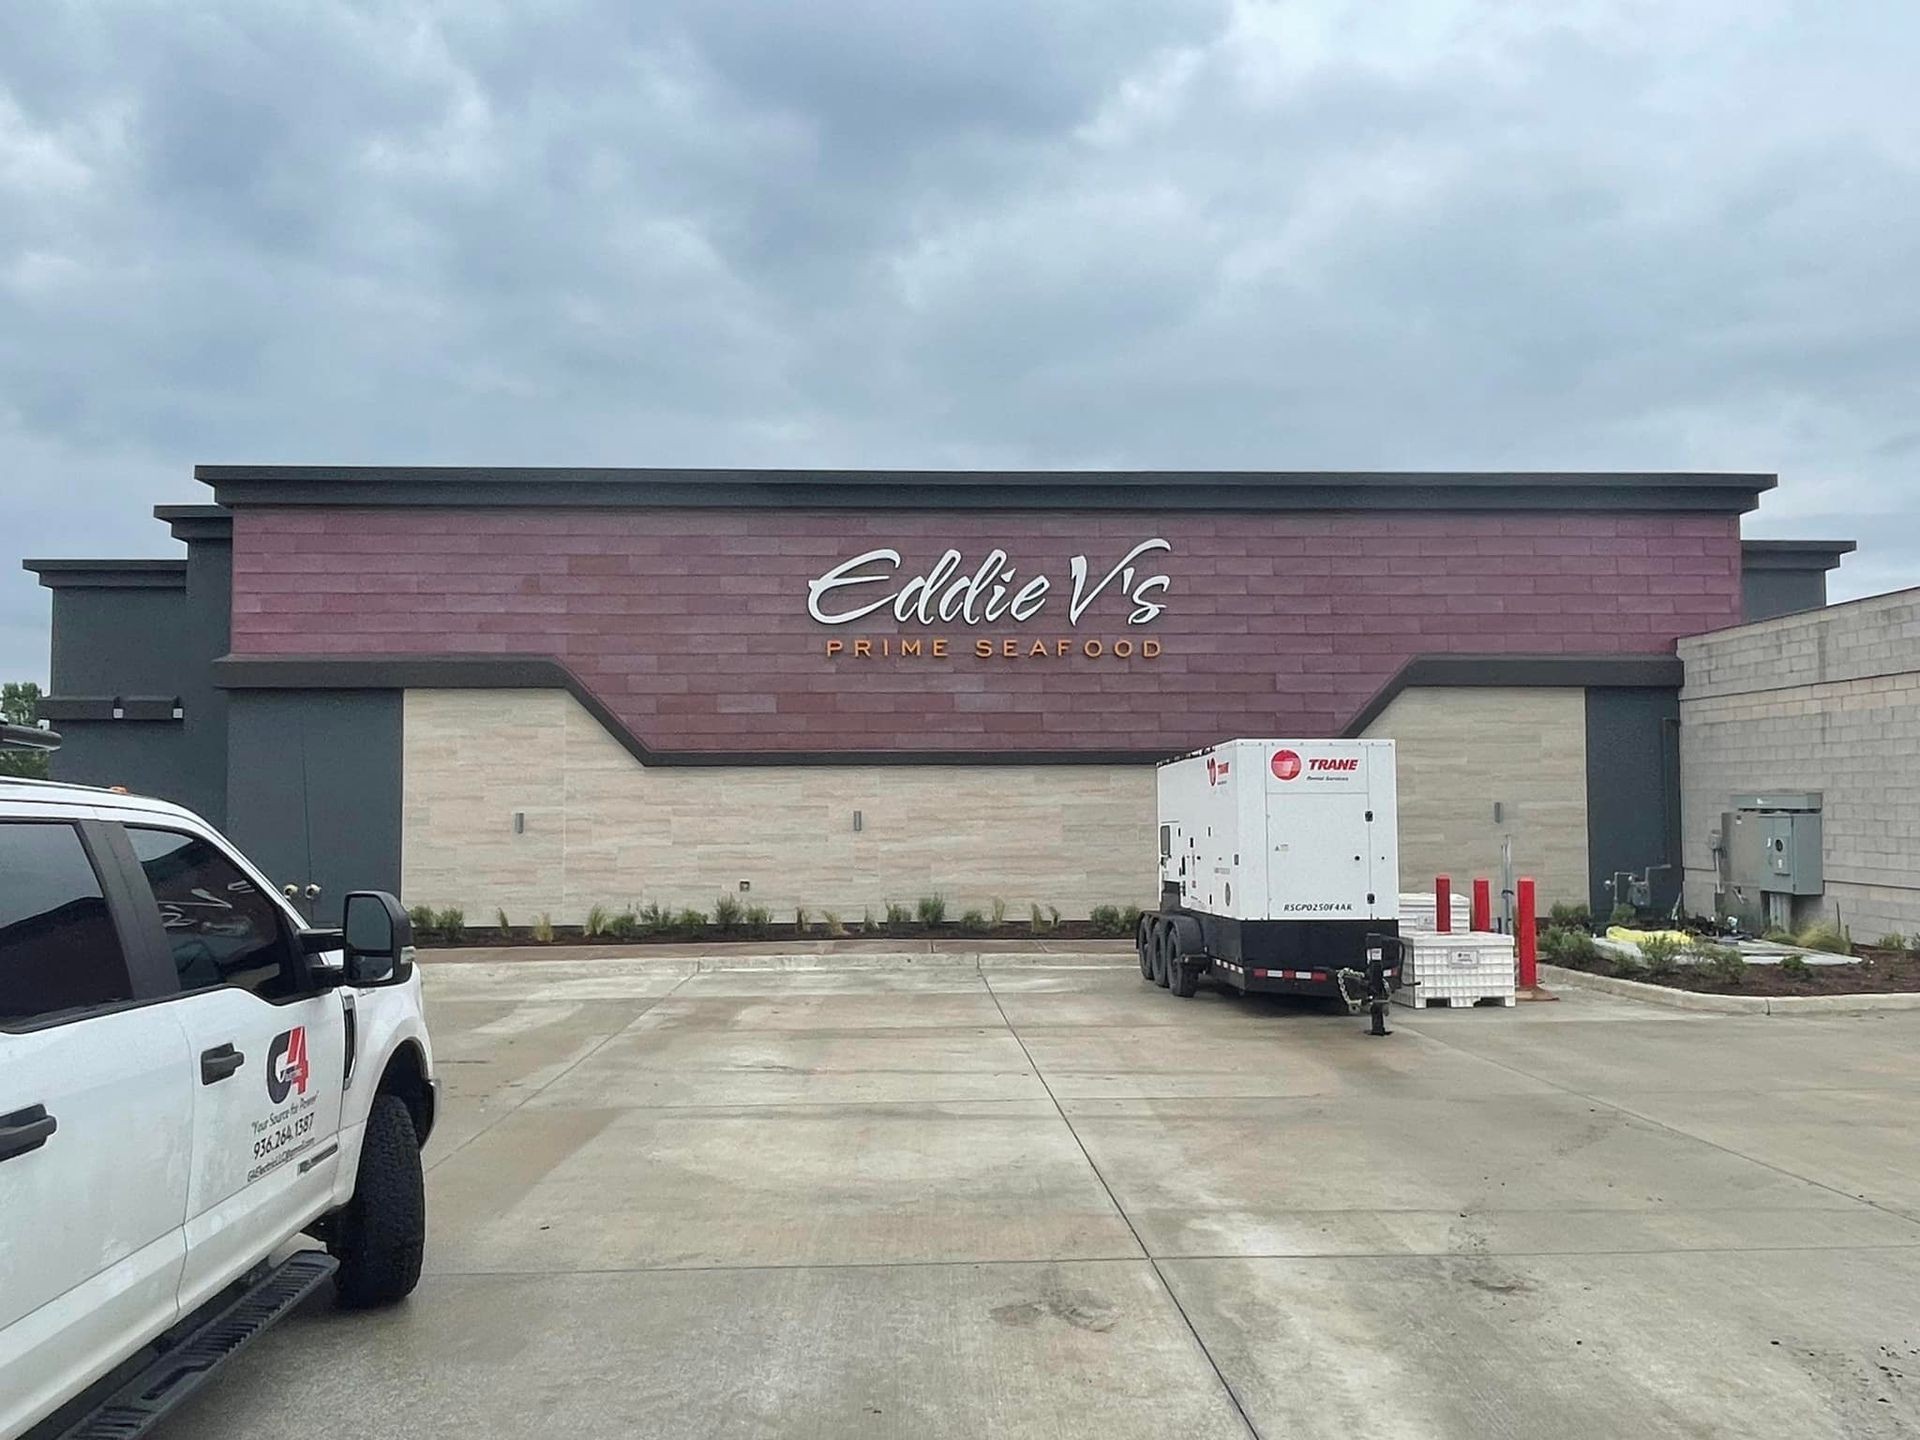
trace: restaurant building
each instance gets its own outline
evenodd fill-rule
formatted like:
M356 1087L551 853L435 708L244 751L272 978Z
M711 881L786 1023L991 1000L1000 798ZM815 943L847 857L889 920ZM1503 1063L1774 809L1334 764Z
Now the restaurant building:
M336 468L214 465L196 469L214 504L157 508L187 552L180 560L27 560L53 595L52 690L41 711L65 735L55 774L175 797L220 823L278 879L328 893L375 885L470 919L577 923L592 905L710 906L718 894L846 916L939 893L949 908L1055 906L1066 916L1154 899L1153 763L1225 737L1388 736L1399 742L1404 887L1440 872L1498 874L1504 844L1550 900L1603 904L1614 872L1667 865L1668 899L1679 883L1679 639L1819 603L1845 544L1742 541L1741 521L1775 480L1758 474L1191 473Z

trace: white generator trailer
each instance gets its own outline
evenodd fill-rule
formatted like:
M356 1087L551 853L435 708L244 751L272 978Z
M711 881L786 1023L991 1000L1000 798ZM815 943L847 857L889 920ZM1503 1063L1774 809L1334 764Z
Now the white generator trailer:
M1162 763L1157 770L1160 895L1158 910L1143 917L1136 938L1142 975L1182 997L1191 996L1203 975L1234 991L1336 996L1356 1010L1363 999L1375 1001L1376 1023L1390 990L1400 982L1398 934L1399 892L1395 750L1392 740L1240 740L1229 741Z

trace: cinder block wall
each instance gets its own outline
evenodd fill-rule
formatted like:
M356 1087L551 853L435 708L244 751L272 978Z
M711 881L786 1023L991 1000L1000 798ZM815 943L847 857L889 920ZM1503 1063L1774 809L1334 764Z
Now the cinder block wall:
M1908 590L1680 641L1687 682L1681 693L1683 849L1688 907L1710 910L1715 877L1709 837L1733 793L1771 789L1824 791L1825 898L1801 901L1797 919L1839 915L1860 941L1920 931L1920 591Z

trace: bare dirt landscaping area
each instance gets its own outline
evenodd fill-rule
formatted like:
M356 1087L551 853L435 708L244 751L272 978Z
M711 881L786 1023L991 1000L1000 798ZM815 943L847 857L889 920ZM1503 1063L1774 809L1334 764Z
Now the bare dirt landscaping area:
M317 1301L267 1335L158 1431L164 1440L231 1440L290 1431L312 1440L431 1436L816 1440L1058 1437L1100 1439L1713 1436L1849 1440L1920 1433L1920 1012L1807 1018L1689 1014L1584 991L1516 1009L1396 1011L1389 1039L1328 1008L1201 993L1182 1001L1141 980L1131 955L930 955L894 967L862 954L792 956L785 968L734 969L650 951L647 957L427 960L426 991L445 1091L429 1151L426 1278L402 1308L349 1319Z

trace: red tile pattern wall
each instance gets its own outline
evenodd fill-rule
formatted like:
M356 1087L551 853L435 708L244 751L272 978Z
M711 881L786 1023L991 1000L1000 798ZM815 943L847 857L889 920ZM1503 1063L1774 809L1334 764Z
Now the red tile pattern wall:
M1675 638L1739 622L1740 556L1737 516L1686 514L927 512L265 508L240 510L235 519L233 651L247 655L540 654L563 660L649 746L667 750L1078 749L1175 750L1238 734L1334 735L1409 657L1440 652L1671 654ZM995 546L1007 551L1019 583L1039 573L1052 581L1045 607L1028 622L899 624L886 609L855 624L827 627L807 615L808 581L841 561L882 546L903 552L902 581L958 548L970 574ZM1136 626L1117 583L1069 624L1070 558L1084 553L1095 581L1136 542L1156 536L1173 547L1140 563L1169 577L1160 616ZM894 587L839 591L827 604L854 606ZM922 640L920 656L892 654L900 637ZM1133 657L1114 659L1114 641L1133 641Z

